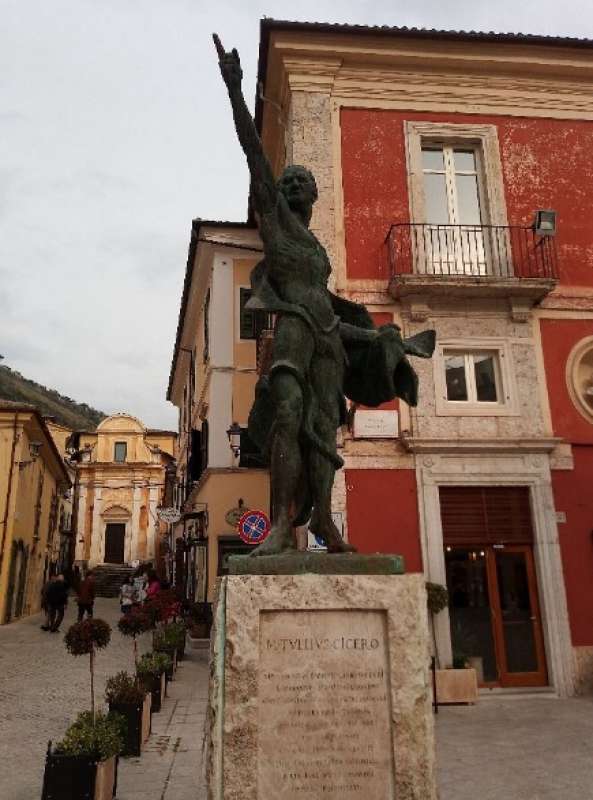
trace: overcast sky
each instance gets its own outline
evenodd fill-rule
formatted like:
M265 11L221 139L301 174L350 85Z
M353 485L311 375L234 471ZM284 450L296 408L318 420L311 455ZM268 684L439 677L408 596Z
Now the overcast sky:
M593 38L593 3L589 0L438 0L409 0L264 2L207 0L0 0L0 350L6 365L43 384L106 412L129 411L153 427L175 427L177 415L165 399L192 217L244 220L246 210L247 175L209 36L216 30L227 48L237 46L244 66L246 98L254 97L260 17L287 19L569 35Z

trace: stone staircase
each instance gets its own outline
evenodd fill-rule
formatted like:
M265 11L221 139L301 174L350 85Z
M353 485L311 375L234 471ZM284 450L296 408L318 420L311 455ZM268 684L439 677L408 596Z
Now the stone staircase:
M117 597L124 579L132 575L134 571L133 567L128 567L124 565L108 564L94 566L93 571L95 579L96 595L102 597Z

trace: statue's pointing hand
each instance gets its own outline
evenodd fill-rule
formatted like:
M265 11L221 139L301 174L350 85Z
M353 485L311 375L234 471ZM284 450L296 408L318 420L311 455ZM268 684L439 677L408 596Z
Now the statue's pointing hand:
M224 81L229 89L240 87L243 75L240 63L239 54L235 48L230 52L226 52L217 34L213 33L212 37L218 54L220 70Z

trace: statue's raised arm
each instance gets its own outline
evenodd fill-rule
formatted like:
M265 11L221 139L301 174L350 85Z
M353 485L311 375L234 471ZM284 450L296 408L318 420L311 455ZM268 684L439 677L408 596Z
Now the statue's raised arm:
M225 51L218 35L214 32L213 39L218 54L220 70L227 88L232 107L235 125L239 141L245 153L250 171L252 188L252 197L255 209L260 214L265 214L275 207L277 196L277 189L272 170L266 157L252 117L245 102L241 85L243 75L237 50Z

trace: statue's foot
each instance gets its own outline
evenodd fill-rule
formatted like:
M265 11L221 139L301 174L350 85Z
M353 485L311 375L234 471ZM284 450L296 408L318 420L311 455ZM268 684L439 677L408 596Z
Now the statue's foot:
M333 521L329 518L325 523L317 524L312 520L310 528L315 535L323 539L327 548L328 553L341 553L356 552L356 548L348 543L344 541Z
M254 557L276 555L296 550L296 540L291 526L273 526L271 531L267 538L248 555Z

